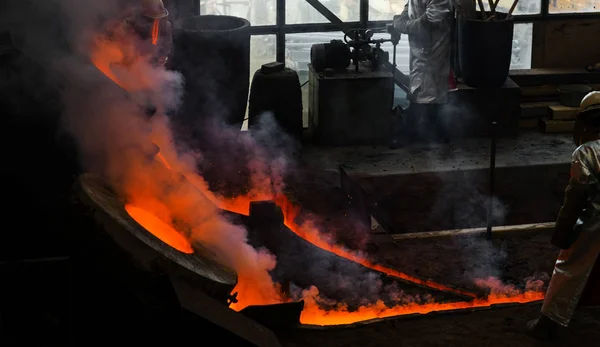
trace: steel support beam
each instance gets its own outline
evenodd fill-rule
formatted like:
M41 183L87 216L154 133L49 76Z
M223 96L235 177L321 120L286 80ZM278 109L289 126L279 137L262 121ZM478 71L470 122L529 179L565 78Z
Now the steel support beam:
M281 63L285 63L285 30L284 32L285 24L286 0L276 0L276 34L276 61Z

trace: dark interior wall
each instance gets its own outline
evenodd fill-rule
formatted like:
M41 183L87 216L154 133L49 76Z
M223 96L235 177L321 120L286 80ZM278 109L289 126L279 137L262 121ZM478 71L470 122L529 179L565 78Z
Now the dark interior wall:
M598 37L600 37L600 16L594 18L557 20L540 22L534 22L533 37L532 64L532 68L583 68L600 62L600 44L598 44Z

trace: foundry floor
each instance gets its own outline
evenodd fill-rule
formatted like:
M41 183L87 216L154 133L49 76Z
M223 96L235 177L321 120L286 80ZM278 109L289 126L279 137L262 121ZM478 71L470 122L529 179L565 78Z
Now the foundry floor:
M347 194L340 190L340 178L337 170L340 165L367 191L385 214L392 233L413 232L481 227L486 225L489 184L489 162L490 140L483 138L453 140L449 144L417 145L395 150L374 146L342 147L304 147L299 165L302 171L296 174L299 182L289 182L288 186L293 189L300 205L311 209L315 216L323 216L341 225L340 220L351 214L348 210ZM575 148L569 135L544 134L537 132L527 132L513 138L499 138L497 145L494 220L494 225L507 225L549 222L554 221L562 203L564 189L568 181L570 156Z
M464 170L485 169L489 168L490 146L490 138L470 138L468 139L452 139L449 144L416 144L400 149L390 149L384 146L360 146L326 147L304 146L302 158L307 166L329 171L337 171L338 165L343 164L348 173L357 176L387 176L391 175ZM575 148L570 135L560 134L547 134L534 131L524 132L518 136L497 139L497 148L496 167L547 165L552 164L569 163L571 154Z
M491 242L480 236L472 236L456 238L440 237L401 240L396 243L384 243L369 251L369 257L380 263L412 275L431 279L439 283L450 284L471 290L475 289L474 279L495 276L505 284L523 288L526 281L539 280L543 282L542 291L546 288L558 250L550 244L551 230L539 232L521 232L514 234L496 234ZM533 303L475 311L464 310L459 313L435 313L423 316L394 318L349 329L299 330L282 337L285 347L316 346L341 347L358 346L362 347L407 346L423 347L430 346L458 347L505 346L523 347L543 345L524 334L524 327L527 321L537 317L541 303ZM551 345L564 346L597 346L600 338L600 308L579 308L570 327L561 333L564 340Z
M282 344L286 347L320 346L335 347L392 347L481 347L485 346L500 347L569 346L598 346L600 339L600 309L596 308L580 309L567 330L562 332L560 341L548 344L541 343L525 335L524 328L527 321L539 314L540 304L535 304L460 314L452 314L384 321L351 329L329 330L297 330L282 338Z

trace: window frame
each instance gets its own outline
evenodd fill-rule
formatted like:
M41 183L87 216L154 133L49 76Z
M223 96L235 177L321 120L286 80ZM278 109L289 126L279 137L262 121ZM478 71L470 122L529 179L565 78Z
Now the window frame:
M306 33L317 32L328 32L341 31L336 24L329 23L285 24L286 0L276 0L276 25L270 25L252 26L250 29L252 35L276 35L276 60L280 62L285 62L285 38L286 34ZM576 12L568 13L549 13L550 0L541 0L541 14L514 15L514 19L515 23L531 23L558 20L600 18L600 12L590 12L580 13ZM350 28L368 28L372 29L385 27L390 21L369 21L369 0L359 0L359 21L343 22ZM194 0L194 13L200 16L200 0Z

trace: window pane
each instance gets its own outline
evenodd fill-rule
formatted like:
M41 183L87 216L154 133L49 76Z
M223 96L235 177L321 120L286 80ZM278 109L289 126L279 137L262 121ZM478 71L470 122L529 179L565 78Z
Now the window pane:
M286 24L322 23L329 23L329 21L309 4L304 0L286 0ZM321 0L321 3L339 18L343 21L359 21L359 0Z
M511 64L510 69L530 69L531 67L533 32L533 23L517 23L514 27L513 42Z
M382 20L391 21L394 15L400 14L402 11L407 0L369 0L369 20L375 21Z
M600 12L600 0L550 0L549 7L549 13L582 12Z
M519 0L513 12L514 15L523 14L539 14L541 11L541 0ZM497 11L507 13L510 9L514 1L515 0L500 0L497 7ZM486 10L489 10L489 1L484 0L483 2Z
M250 21L251 25L255 26L262 25L274 25L276 21L276 0L200 0L200 15L226 15L238 17L246 19Z
M260 69L262 65L268 63L276 61L276 35L254 35L251 37L250 56L250 84L255 72ZM246 110L246 118L242 125L242 130L247 130L248 126L247 122L248 114L248 107Z
M276 61L276 35L254 35L251 37L250 66L250 78L252 78L254 72L258 70L264 64Z

